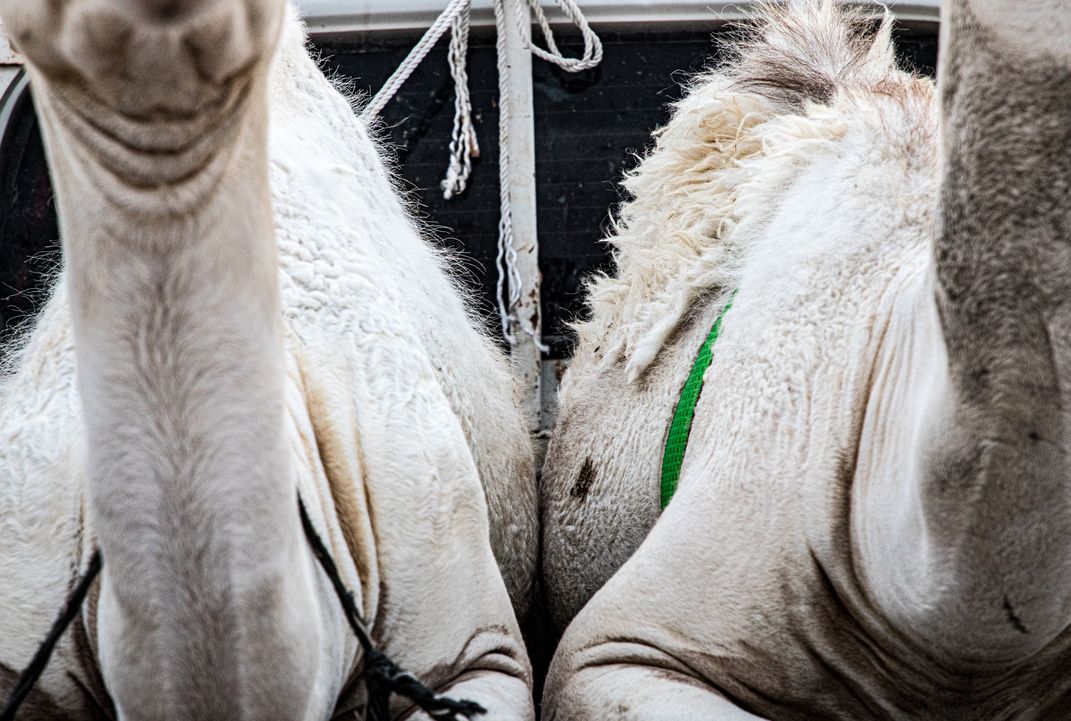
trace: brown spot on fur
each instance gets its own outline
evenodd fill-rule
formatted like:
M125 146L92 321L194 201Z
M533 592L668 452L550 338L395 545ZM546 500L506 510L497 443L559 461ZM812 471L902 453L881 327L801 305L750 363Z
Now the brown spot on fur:
M361 585L362 601L367 606L384 604L383 587L378 581L378 556L375 543L374 522L363 483L366 476L362 445L359 436L347 444L347 439L339 436L340 429L350 429L355 425L330 402L331 396L319 385L315 376L307 373L304 355L295 353L314 438L301 438L310 459L317 458L323 467L334 504L336 517L350 556L354 562ZM356 449L357 457L353 458L349 451L351 447Z
M571 491L571 496L580 500L584 500L589 492L596 479L596 470L590 458L586 458L578 475L577 480Z

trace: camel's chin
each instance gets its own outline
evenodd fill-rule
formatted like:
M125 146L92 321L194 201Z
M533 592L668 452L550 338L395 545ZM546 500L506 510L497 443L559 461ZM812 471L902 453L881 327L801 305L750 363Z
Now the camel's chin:
M77 84L63 83L41 84L38 103L48 110L52 132L63 136L72 153L84 161L82 171L92 176L96 185L115 209L147 217L178 216L205 205L225 174L232 171L238 137L251 129L247 120L250 103L257 102L255 86L264 80L244 75L228 84L225 92L208 105L204 112L187 116L171 113L157 113L143 117L130 115Z

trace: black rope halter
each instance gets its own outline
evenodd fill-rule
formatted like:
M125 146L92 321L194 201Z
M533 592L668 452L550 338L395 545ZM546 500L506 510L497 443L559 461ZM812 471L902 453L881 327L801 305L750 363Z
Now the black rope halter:
M470 719L487 711L480 704L467 700L457 700L435 694L415 677L397 666L390 658L375 648L367 625L359 613L352 593L344 584L334 561L311 521L299 494L298 506L304 532L315 556L330 580L349 623L365 654L365 665L362 674L368 696L366 717L371 721L389 721L390 697L395 694L407 699L438 721L455 721L459 718ZM18 710L42 675L62 635L77 616L93 583L102 571L103 559L99 548L92 556L88 567L69 596L61 612L30 663L22 673L0 716L0 721L15 721Z

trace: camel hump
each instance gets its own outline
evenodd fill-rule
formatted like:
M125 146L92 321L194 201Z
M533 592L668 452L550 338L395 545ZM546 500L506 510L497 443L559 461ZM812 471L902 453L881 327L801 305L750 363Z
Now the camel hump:
M829 104L839 92L871 89L897 68L891 34L893 18L887 9L878 23L871 12L842 6L833 0L796 0L785 4L763 2L759 7L756 23L736 36L736 53L730 73L736 87L771 100L787 111L796 111L808 103Z
M831 104L842 94L897 96L906 93L893 51L891 15L878 18L864 10L844 8L831 0L797 0L786 4L760 3L754 22L731 38L731 60L690 80L684 97L674 105L670 121L654 133L654 146L622 182L628 197L618 210L607 242L612 245L617 275L596 275L586 285L590 317L573 325L579 339L573 365L625 362L628 382L636 381L647 371L697 302L735 288L746 236L732 231L747 211L741 209L741 188L747 186L759 170L753 161L766 155L770 146L762 126L783 115L805 115L806 105Z

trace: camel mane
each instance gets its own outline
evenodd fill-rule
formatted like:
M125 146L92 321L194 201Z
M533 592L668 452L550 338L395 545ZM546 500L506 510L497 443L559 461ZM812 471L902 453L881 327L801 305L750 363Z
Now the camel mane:
M824 110L842 100L880 96L903 104L913 99L932 100L932 83L897 69L891 36L892 20L888 12L877 25L861 13L839 8L832 0L800 0L787 5L761 4L754 24L734 34L730 61L698 75L689 84L685 97L674 105L671 120L655 133L655 145L623 182L628 199L618 209L608 238L617 272L597 274L587 282L589 318L573 324L578 335L577 360L594 365L624 361L630 383L644 373L699 299L729 293L736 285L749 233L734 232L743 217L751 223L768 211L774 184L785 187L807 163L808 149L817 140L839 138L844 125ZM771 175L770 159L781 159Z

